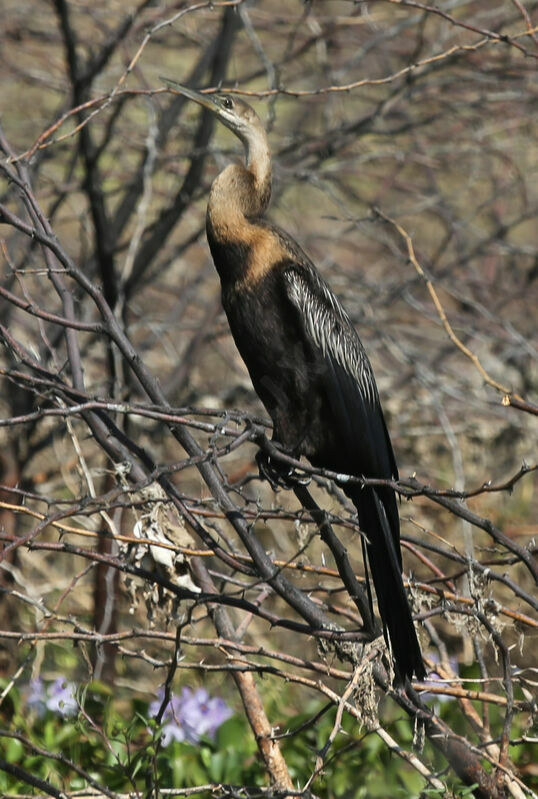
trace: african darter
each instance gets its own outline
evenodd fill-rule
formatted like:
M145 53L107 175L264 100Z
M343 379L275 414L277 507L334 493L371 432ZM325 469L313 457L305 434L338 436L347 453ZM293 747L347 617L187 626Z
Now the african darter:
M208 201L206 227L211 253L221 280L222 302L235 343L248 369L255 390L273 420L273 438L284 451L298 458L304 454L314 466L357 477L398 480L398 472L372 369L363 346L346 311L300 246L285 232L264 218L271 195L271 158L266 133L257 113L242 99L225 94L202 94L167 79L166 84L209 110L244 143L246 164L229 164L213 182ZM367 537L366 549L385 635L390 641L399 679L426 676L402 579L399 522L395 491L389 486L367 487L345 482L341 486L356 506L360 527ZM274 476L276 466L265 463L264 474Z

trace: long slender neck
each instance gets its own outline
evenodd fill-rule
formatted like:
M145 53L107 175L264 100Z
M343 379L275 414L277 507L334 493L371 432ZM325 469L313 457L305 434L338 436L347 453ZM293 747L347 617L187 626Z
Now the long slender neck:
M245 149L246 166L238 164L229 165L213 182L209 198L207 213L208 228L215 239L223 243L242 241L248 234L248 229L254 221L262 216L269 204L271 193L271 157L265 132L261 125L245 136L241 136Z
M253 175L254 181L254 188L257 195L260 206L260 210L257 215L261 216L268 206L271 194L272 171L271 156L265 130L261 127L255 130L255 134L243 140L245 151L246 165L249 172Z

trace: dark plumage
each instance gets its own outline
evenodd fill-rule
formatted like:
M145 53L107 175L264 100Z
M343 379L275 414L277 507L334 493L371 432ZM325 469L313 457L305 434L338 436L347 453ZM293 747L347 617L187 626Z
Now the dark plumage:
M346 474L373 478L398 479L396 462L380 404L374 375L364 348L345 310L304 252L292 238L264 218L271 191L271 159L265 131L255 111L241 99L219 94L203 95L169 81L174 88L212 111L244 144L247 164L230 164L212 183L207 212L207 238L222 285L222 300L234 340L250 374L255 389L274 422L274 440L293 456L306 456L313 465ZM424 677L424 667L401 576L399 519L395 494L391 488L363 488L343 482L342 486L357 508L360 526L368 538L366 549L385 634L390 641L399 677Z

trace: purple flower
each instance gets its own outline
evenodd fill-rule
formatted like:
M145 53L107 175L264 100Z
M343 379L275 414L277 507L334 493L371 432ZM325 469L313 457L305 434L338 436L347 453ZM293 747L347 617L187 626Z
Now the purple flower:
M166 747L174 740L182 741L186 739L186 735L181 722L181 706L180 699L173 694L165 708L162 718L162 731L161 744ZM164 689L160 688L157 695L157 699L150 703L149 708L149 714L152 718L157 716L161 707L164 697Z
M443 703L453 701L454 697L430 692L426 692L422 694L422 698L428 701L433 699L439 703ZM447 679L443 678L435 671L431 671L424 683L432 686L447 685ZM448 664L450 669L457 678L459 671L459 665L456 657L449 657ZM439 658L435 653L431 655L431 659L437 663L441 663Z
M162 719L162 744L165 748L174 740L197 744L202 736L206 735L213 738L219 726L232 715L232 711L221 697L210 697L206 689L198 689L194 692L189 688L183 688L181 696L172 695L164 711ZM152 702L149 707L149 714L153 717L157 716L164 697L164 690L160 688L157 700Z
M76 689L76 685L60 677L53 682L48 688L47 694L46 707L52 712L60 715L65 718L75 715L78 711L78 704L75 695Z
M211 698L205 689L198 689L194 692L187 687L182 689L182 720L187 731L187 737L196 742L201 736L206 735L213 738L219 726L231 716L232 712L224 700L219 697Z
M39 678L31 680L28 687L26 697L26 705L31 712L35 712L38 717L43 717L46 712L46 690L42 680Z

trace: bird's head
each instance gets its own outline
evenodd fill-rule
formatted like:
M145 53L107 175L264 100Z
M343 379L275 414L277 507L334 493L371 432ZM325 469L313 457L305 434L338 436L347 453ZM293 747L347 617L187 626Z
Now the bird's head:
M212 112L220 122L228 128L247 146L251 143L253 137L261 134L266 136L259 117L252 107L242 99L227 93L216 93L206 94L197 91L166 78L161 79L172 89L192 100Z
M267 208L271 193L271 158L266 133L261 121L254 109L241 98L225 93L202 93L162 77L162 79L170 88L194 101L208 110L240 139L243 144L245 152L246 168L241 165L231 164L214 182L212 188L212 196L224 187L227 192L229 188L227 181L232 175L236 176L243 171L243 178L247 172L251 178L242 184L248 189L243 202L243 213L250 216L259 215Z

